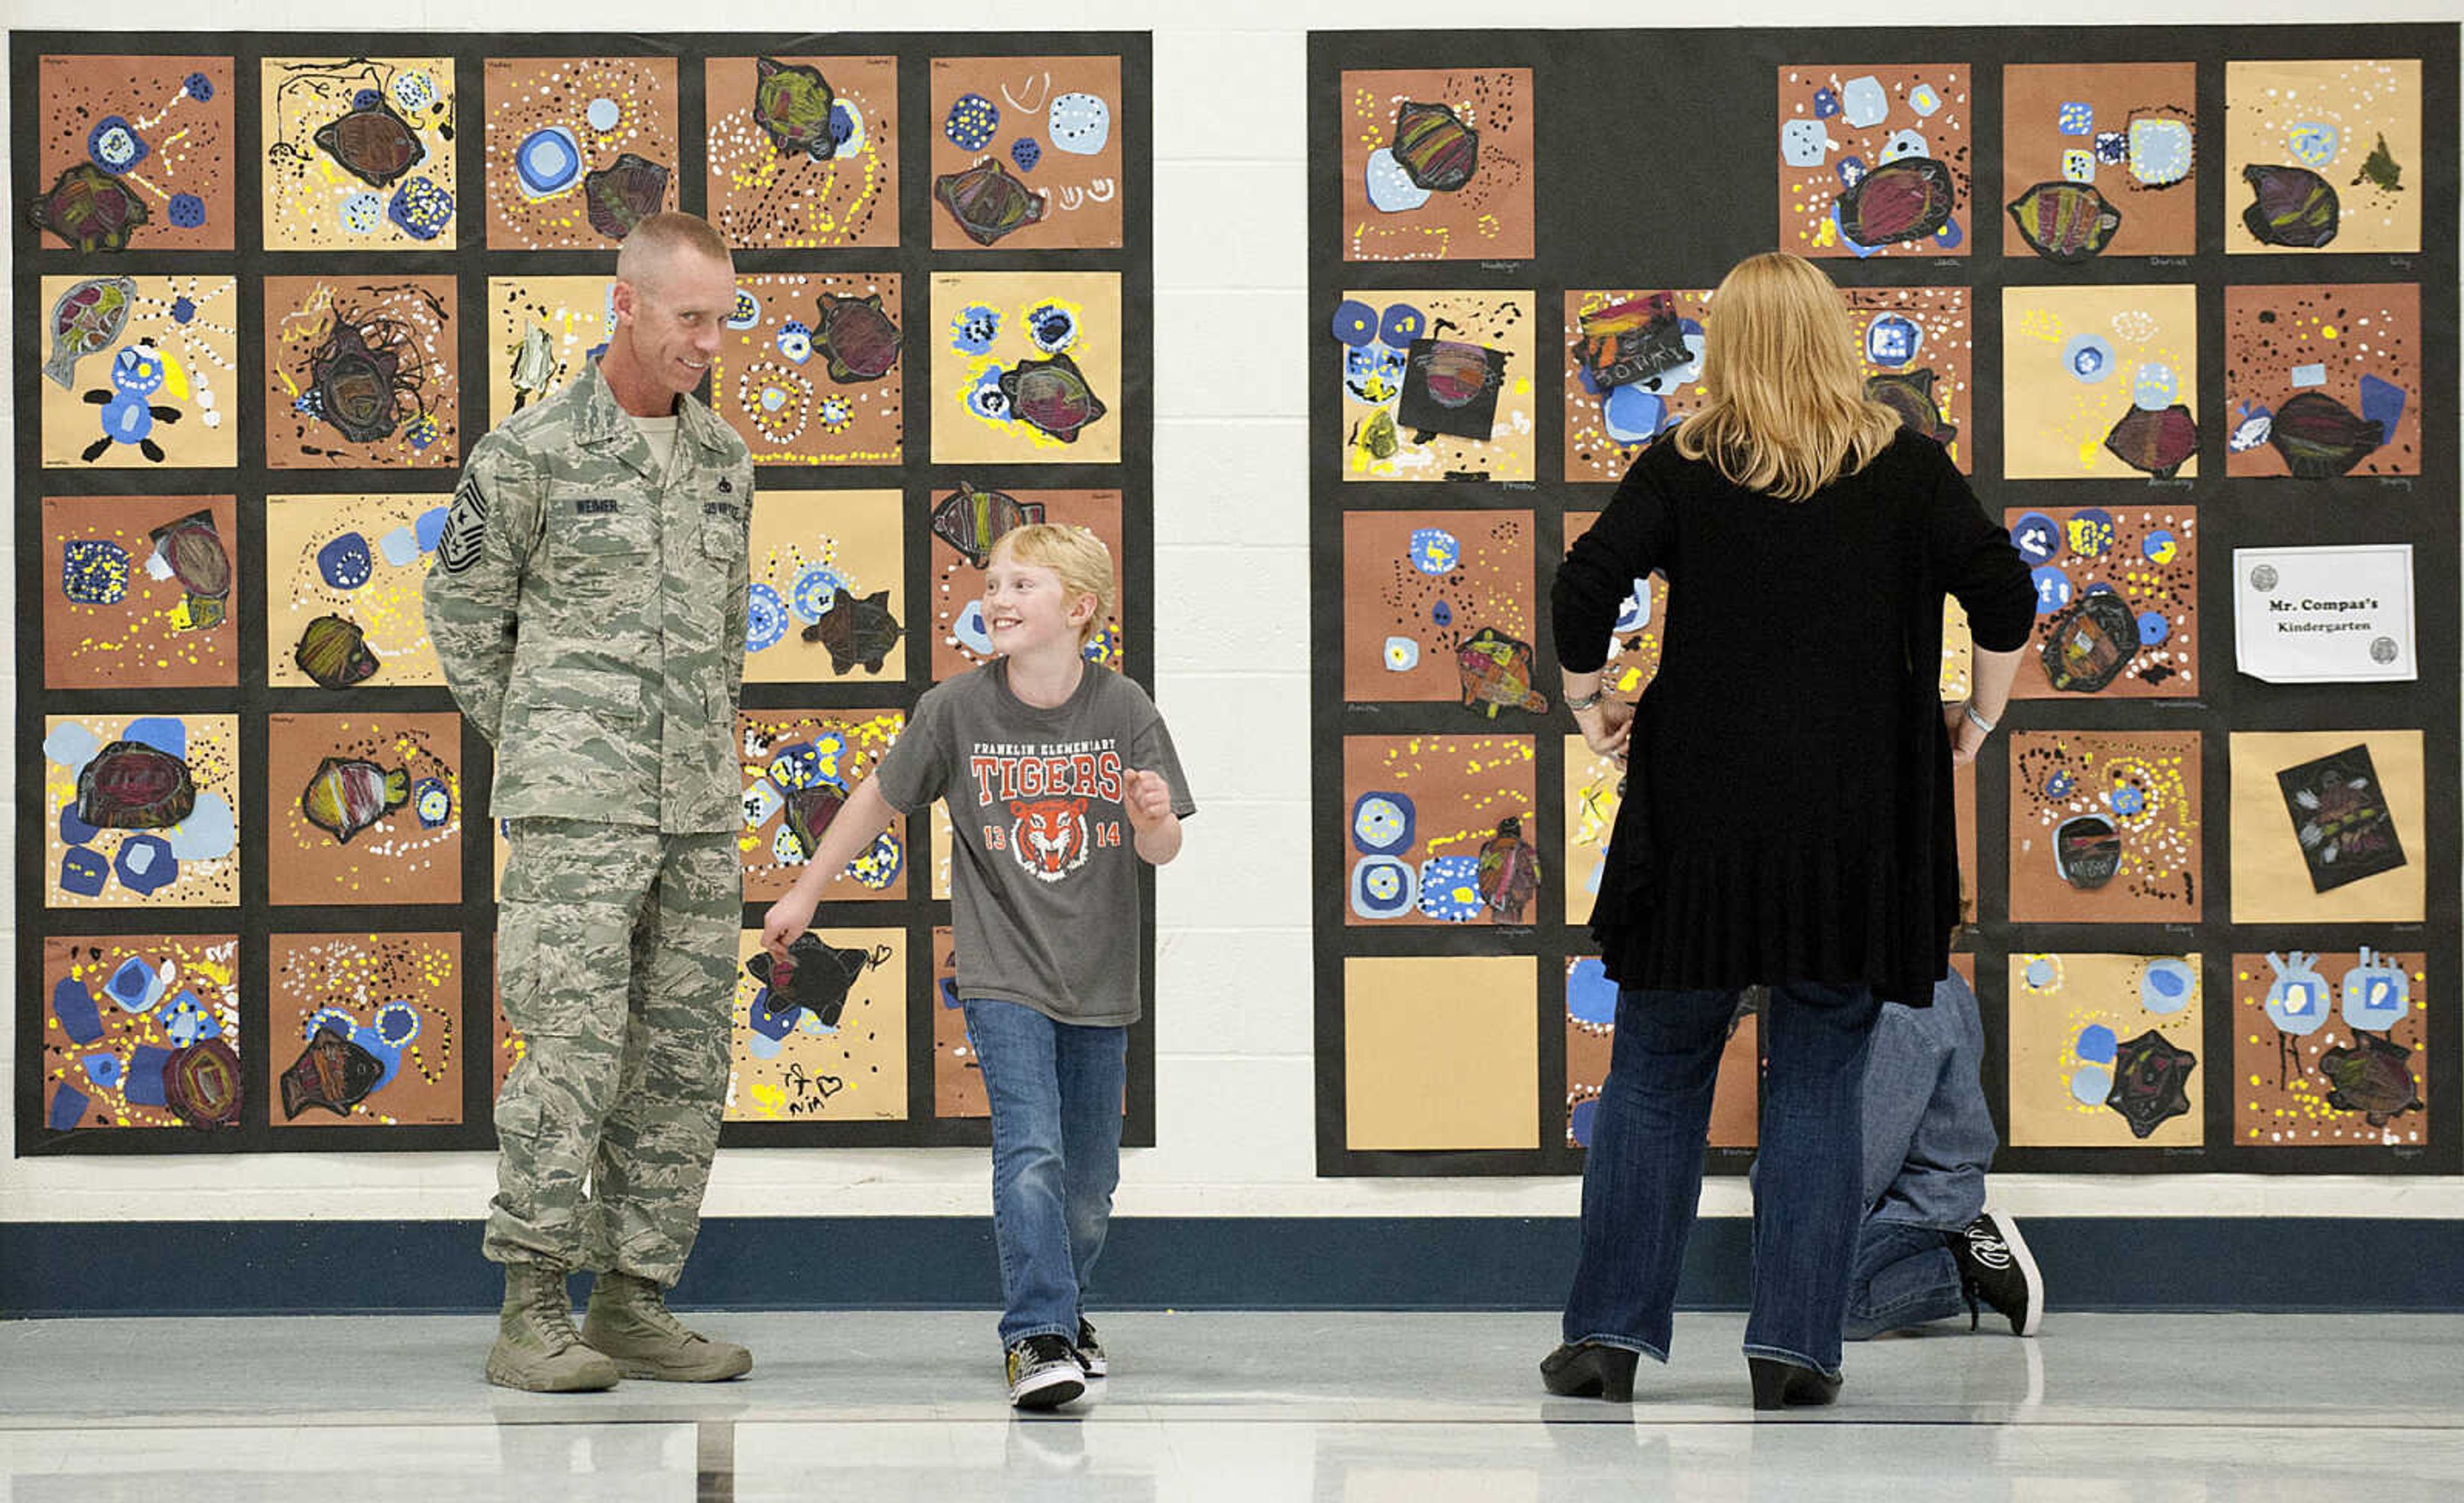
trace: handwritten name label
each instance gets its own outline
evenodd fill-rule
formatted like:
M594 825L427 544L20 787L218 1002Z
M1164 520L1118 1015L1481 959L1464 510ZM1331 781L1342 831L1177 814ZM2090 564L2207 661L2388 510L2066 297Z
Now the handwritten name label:
M2382 489L2403 490L2409 492L2413 488L2412 478L2398 476L2381 476L2378 481Z

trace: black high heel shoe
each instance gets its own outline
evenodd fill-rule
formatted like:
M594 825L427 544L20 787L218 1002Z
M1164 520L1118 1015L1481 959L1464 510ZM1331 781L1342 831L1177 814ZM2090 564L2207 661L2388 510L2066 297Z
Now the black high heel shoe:
M1784 1407L1828 1405L1836 1400L1842 1386L1841 1377L1826 1376L1816 1370L1772 1359L1748 1357L1754 1410L1777 1410Z
M1539 1364L1545 1386L1553 1394L1571 1397L1597 1398L1616 1403L1630 1403L1633 1397L1634 1378L1639 1355L1633 1350L1588 1342L1575 1345L1560 1345Z

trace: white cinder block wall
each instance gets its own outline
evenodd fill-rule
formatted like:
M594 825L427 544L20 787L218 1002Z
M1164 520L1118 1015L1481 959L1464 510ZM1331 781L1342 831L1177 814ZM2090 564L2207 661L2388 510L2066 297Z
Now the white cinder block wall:
M661 5L637 0L531 0L513 13L538 31L966 29L1151 29L1155 37L1156 689L1205 811L1159 885L1158 1146L1128 1154L1118 1210L1125 1215L1573 1215L1578 1188L1573 1180L1326 1181L1315 1178L1307 868L1309 792L1305 376L1315 322L1306 295L1306 28L1379 23L1382 14L1294 0L1047 0L1030 11L993 0L922 0L888 12L872 6ZM476 1218L494 1183L484 1154L245 1157L14 1159L11 1116L0 1113L0 1221ZM2017 1215L2358 1215L2464 1218L2464 1181L2211 1176L2081 1177L2005 1177L1996 1194ZM706 1208L715 1215L982 1214L987 1208L988 1159L982 1151L732 1151L721 1155ZM128 30L328 30L351 23L464 33L500 24L508 11L481 0L430 0L343 14L320 0L125 0L112 19ZM1710 13L1566 0L1419 0L1411 20L1426 27L1584 27L1705 21ZM2287 0L2168 0L2158 16L2134 0L2072 0L2063 25L2233 24L2318 20L2316 9ZM1753 26L1888 24L1807 0L1720 11L1718 18ZM85 0L9 0L10 24L32 29L86 30L96 19ZM2017 0L1980 0L1924 19L1976 24L2042 24L2048 15ZM2457 20L2464 0L2365 0L2353 19ZM1705 1213L1743 1214L1743 1181L1708 1183ZM0 1078L13 1079L14 1023L0 1028ZM0 786L15 787L11 739L0 739ZM0 285L0 322L29 316ZM20 199L0 160L0 203ZM12 414L0 410L0 453L12 441ZM13 589L14 561L0 568L0 591Z

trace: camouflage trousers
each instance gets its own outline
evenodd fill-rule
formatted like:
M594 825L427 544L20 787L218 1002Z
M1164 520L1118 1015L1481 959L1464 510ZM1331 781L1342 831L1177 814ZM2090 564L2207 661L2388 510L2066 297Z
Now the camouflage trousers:
M741 872L733 833L662 834L654 829L562 820L512 820L509 861L502 883L496 961L503 1010L527 1044L495 1108L501 1157L482 1250L494 1262L555 1261L570 1268L623 1271L671 1286L694 1242L730 1072L731 1014L741 916Z

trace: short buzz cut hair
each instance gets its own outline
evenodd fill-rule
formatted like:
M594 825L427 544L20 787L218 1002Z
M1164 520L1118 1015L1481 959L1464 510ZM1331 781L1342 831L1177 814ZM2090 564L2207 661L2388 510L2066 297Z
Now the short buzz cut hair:
M1117 607L1117 589L1112 558L1107 545L1091 531L1082 527L1045 522L1023 525L1001 535L992 554L1017 564L1051 569L1068 595L1088 594L1095 597L1096 608L1078 632L1082 649L1104 630Z
M671 210L655 213L640 221L624 239L619 248L616 271L617 279L639 283L652 263L686 249L732 265L732 253L725 239L704 218L689 213Z

